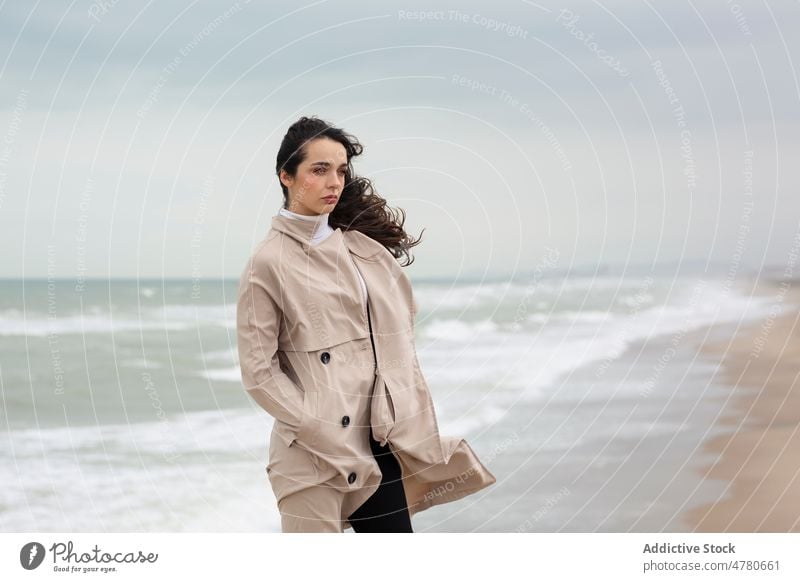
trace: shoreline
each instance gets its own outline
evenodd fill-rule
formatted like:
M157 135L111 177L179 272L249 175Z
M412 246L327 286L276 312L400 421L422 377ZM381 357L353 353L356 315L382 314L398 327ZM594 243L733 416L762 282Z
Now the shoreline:
M800 532L800 309L800 281L790 283L760 282L754 292L772 297L774 305L780 305L780 311L743 326L733 338L710 340L702 346L701 352L721 362L719 380L733 391L715 425L723 432L707 440L701 448L701 454L714 459L710 464L706 461L695 469L703 479L726 482L724 495L714 502L687 508L681 517L689 532Z

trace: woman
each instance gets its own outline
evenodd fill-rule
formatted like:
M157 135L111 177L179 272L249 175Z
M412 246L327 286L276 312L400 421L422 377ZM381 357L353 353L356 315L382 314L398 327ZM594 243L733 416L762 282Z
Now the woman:
M420 242L409 239L396 215L387 209L386 201L373 192L369 181L354 174L351 161L363 151L357 139L317 118L303 117L290 127L278 152L276 169L284 197L283 208L272 219L271 229L254 251L241 276L237 307L237 338L243 384L253 399L275 419L270 440L267 474L277 500L283 532L341 532L350 527L357 532L412 532L410 517L423 509L461 498L496 482L464 439L440 436L433 404L416 356L413 331L416 309L411 286L397 259L404 256L410 265L408 249Z

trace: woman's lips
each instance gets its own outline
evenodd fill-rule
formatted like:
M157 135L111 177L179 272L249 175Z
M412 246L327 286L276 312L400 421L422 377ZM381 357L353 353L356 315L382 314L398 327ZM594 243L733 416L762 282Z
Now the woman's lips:
M327 197L323 198L323 200L329 203L333 203L337 201L338 199L338 197L334 196L329 196L331 197Z

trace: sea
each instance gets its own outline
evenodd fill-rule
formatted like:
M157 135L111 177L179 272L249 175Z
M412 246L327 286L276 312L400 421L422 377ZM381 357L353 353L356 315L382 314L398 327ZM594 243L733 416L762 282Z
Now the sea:
M752 286L718 277L665 275L563 276L468 282L413 280L418 306L415 347L432 394L442 434L463 437L497 479L497 483L463 499L422 511L413 517L415 532L686 531L680 515L687 507L720 497L726 484L699 479L697 468L704 460L702 443L717 433L715 422L730 403L731 390L719 381L720 363L700 351L703 340L725 338L769 313L775 297L751 292ZM243 390L237 360L235 320L237 280L105 280L27 279L0 281L0 392L2 399L0 530L8 532L182 532L280 532L280 519L265 471L272 420Z

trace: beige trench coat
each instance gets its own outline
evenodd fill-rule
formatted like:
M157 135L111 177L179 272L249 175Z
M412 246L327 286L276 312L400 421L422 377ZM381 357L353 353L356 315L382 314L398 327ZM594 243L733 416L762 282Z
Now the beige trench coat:
M369 427L381 445L388 444L400 464L410 514L475 493L496 482L494 475L483 465L465 439L440 435L432 399L418 362L414 342L416 305L410 281L392 254L380 243L357 231L336 230L320 244L311 246L314 223L275 215L266 237L255 249L241 276L237 304L237 338L243 386L256 402L274 418L267 471L277 502L293 492L325 482L346 494L341 517L345 530L352 525L345 519L377 490L382 476L368 443ZM351 381L354 368L340 363L366 353L369 358L370 398L355 397L342 389ZM350 419L365 419L367 433L348 429L342 422L345 412ZM355 269L359 270L368 288L368 306Z

